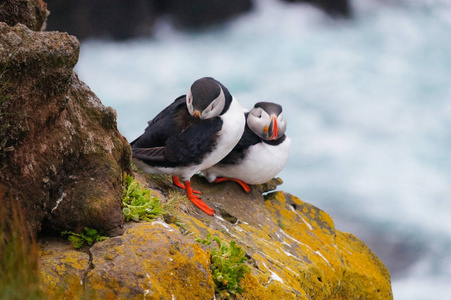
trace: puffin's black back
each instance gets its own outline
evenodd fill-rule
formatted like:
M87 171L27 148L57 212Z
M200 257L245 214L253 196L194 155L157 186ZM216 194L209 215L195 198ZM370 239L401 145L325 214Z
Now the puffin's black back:
M149 121L148 125L143 134L132 142L130 143L133 148L149 148L165 146L165 143L168 138L178 133L187 127L195 123L196 119L192 118L186 108L185 95L179 97L171 104L159 113L153 120Z
M186 98L184 94L178 98L170 105L162 111L151 121L143 134L131 143L134 156L142 160L149 165L167 167L172 167L199 163L205 155L214 148L217 134L221 130L223 121L218 117L202 120L192 117L189 113L186 107Z

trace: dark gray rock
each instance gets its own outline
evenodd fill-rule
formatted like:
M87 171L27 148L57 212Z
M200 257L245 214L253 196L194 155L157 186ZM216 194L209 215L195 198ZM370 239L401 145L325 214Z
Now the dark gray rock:
M252 7L252 0L194 0L190 1L170 0L98 0L94 1L86 0L47 0L48 7L51 12L51 16L48 21L48 30L66 31L82 40L88 38L109 38L120 40L143 36L147 37L153 34L156 19L162 16L170 16L177 27L184 29L191 29L220 24L242 13L249 11Z
M98 0L94 1L86 0L51 0L46 2L51 13L48 22L48 29L68 32L69 34L74 35L79 39L94 38L110 38L118 40L142 36L148 36L152 35L156 17L159 12L157 8L155 0Z
M349 0L281 0L287 2L301 2L310 3L315 6L323 10L330 15L336 17L352 17L352 8L350 4Z
M172 0L172 4L171 13L173 17L175 25L181 28L201 28L207 26L216 25L228 20L243 13L250 11L253 5L251 0L194 0L190 1L178 0Z

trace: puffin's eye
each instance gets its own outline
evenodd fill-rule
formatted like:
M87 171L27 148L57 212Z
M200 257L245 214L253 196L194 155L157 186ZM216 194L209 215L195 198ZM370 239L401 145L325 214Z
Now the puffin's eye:
M189 98L188 101L188 103L191 103L191 98Z
M211 112L214 108L214 105L211 106Z

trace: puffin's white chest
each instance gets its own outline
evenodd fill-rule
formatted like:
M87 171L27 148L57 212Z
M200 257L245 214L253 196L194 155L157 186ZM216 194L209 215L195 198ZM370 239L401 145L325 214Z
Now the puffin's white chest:
M223 124L214 148L212 152L206 154L199 165L186 166L180 168L176 167L173 173L182 177L187 178L191 177L197 172L210 167L216 164L224 158L235 146L239 141L243 133L245 125L245 119L244 110L238 102L234 99L233 99L226 113L222 117Z
M275 146L264 143L259 143L250 147L245 154L245 158L239 163L235 165L224 165L218 164L203 172L209 181L213 181L217 177L227 177L239 179L249 184L261 184L270 180L280 172L285 167L288 158L291 141L288 137L280 144Z

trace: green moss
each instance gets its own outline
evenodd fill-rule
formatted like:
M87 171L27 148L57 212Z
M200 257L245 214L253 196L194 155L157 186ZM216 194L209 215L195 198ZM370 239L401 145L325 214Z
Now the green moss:
M85 233L80 233L80 234L70 231L65 231L61 233L62 236L67 235L69 235L68 239L72 242L75 248L78 249L82 247L82 246L86 244L90 246L91 246L96 242L102 241L108 238L105 236L103 236L101 232L97 232L97 230L85 227Z
M130 175L124 174L124 186L122 196L123 213L126 221L130 221L131 220L136 221L143 220L150 221L163 215L164 214L164 210L158 198L153 196L149 190L141 187L139 183L135 180Z
M182 233L185 232L185 227L180 218L176 212L179 211L179 206L182 201L186 200L186 197L177 192L171 191L163 204L158 197L152 195L152 191L141 186L139 182L129 175L124 173L123 180L123 188L122 199L123 213L125 221L140 221L138 220L150 221L157 218L161 218L168 223L173 223L182 230Z
M211 249L210 256L211 265L210 266L215 284L215 291L218 295L218 299L226 299L235 298L237 294L241 294L245 291L240 285L240 281L246 274L250 272L250 267L245 263L247 259L245 256L245 252L241 247L237 246L235 241L231 241L229 245L217 236L212 237L209 233L206 239L197 239L197 241L206 245L210 245L213 241L216 242L216 248Z

